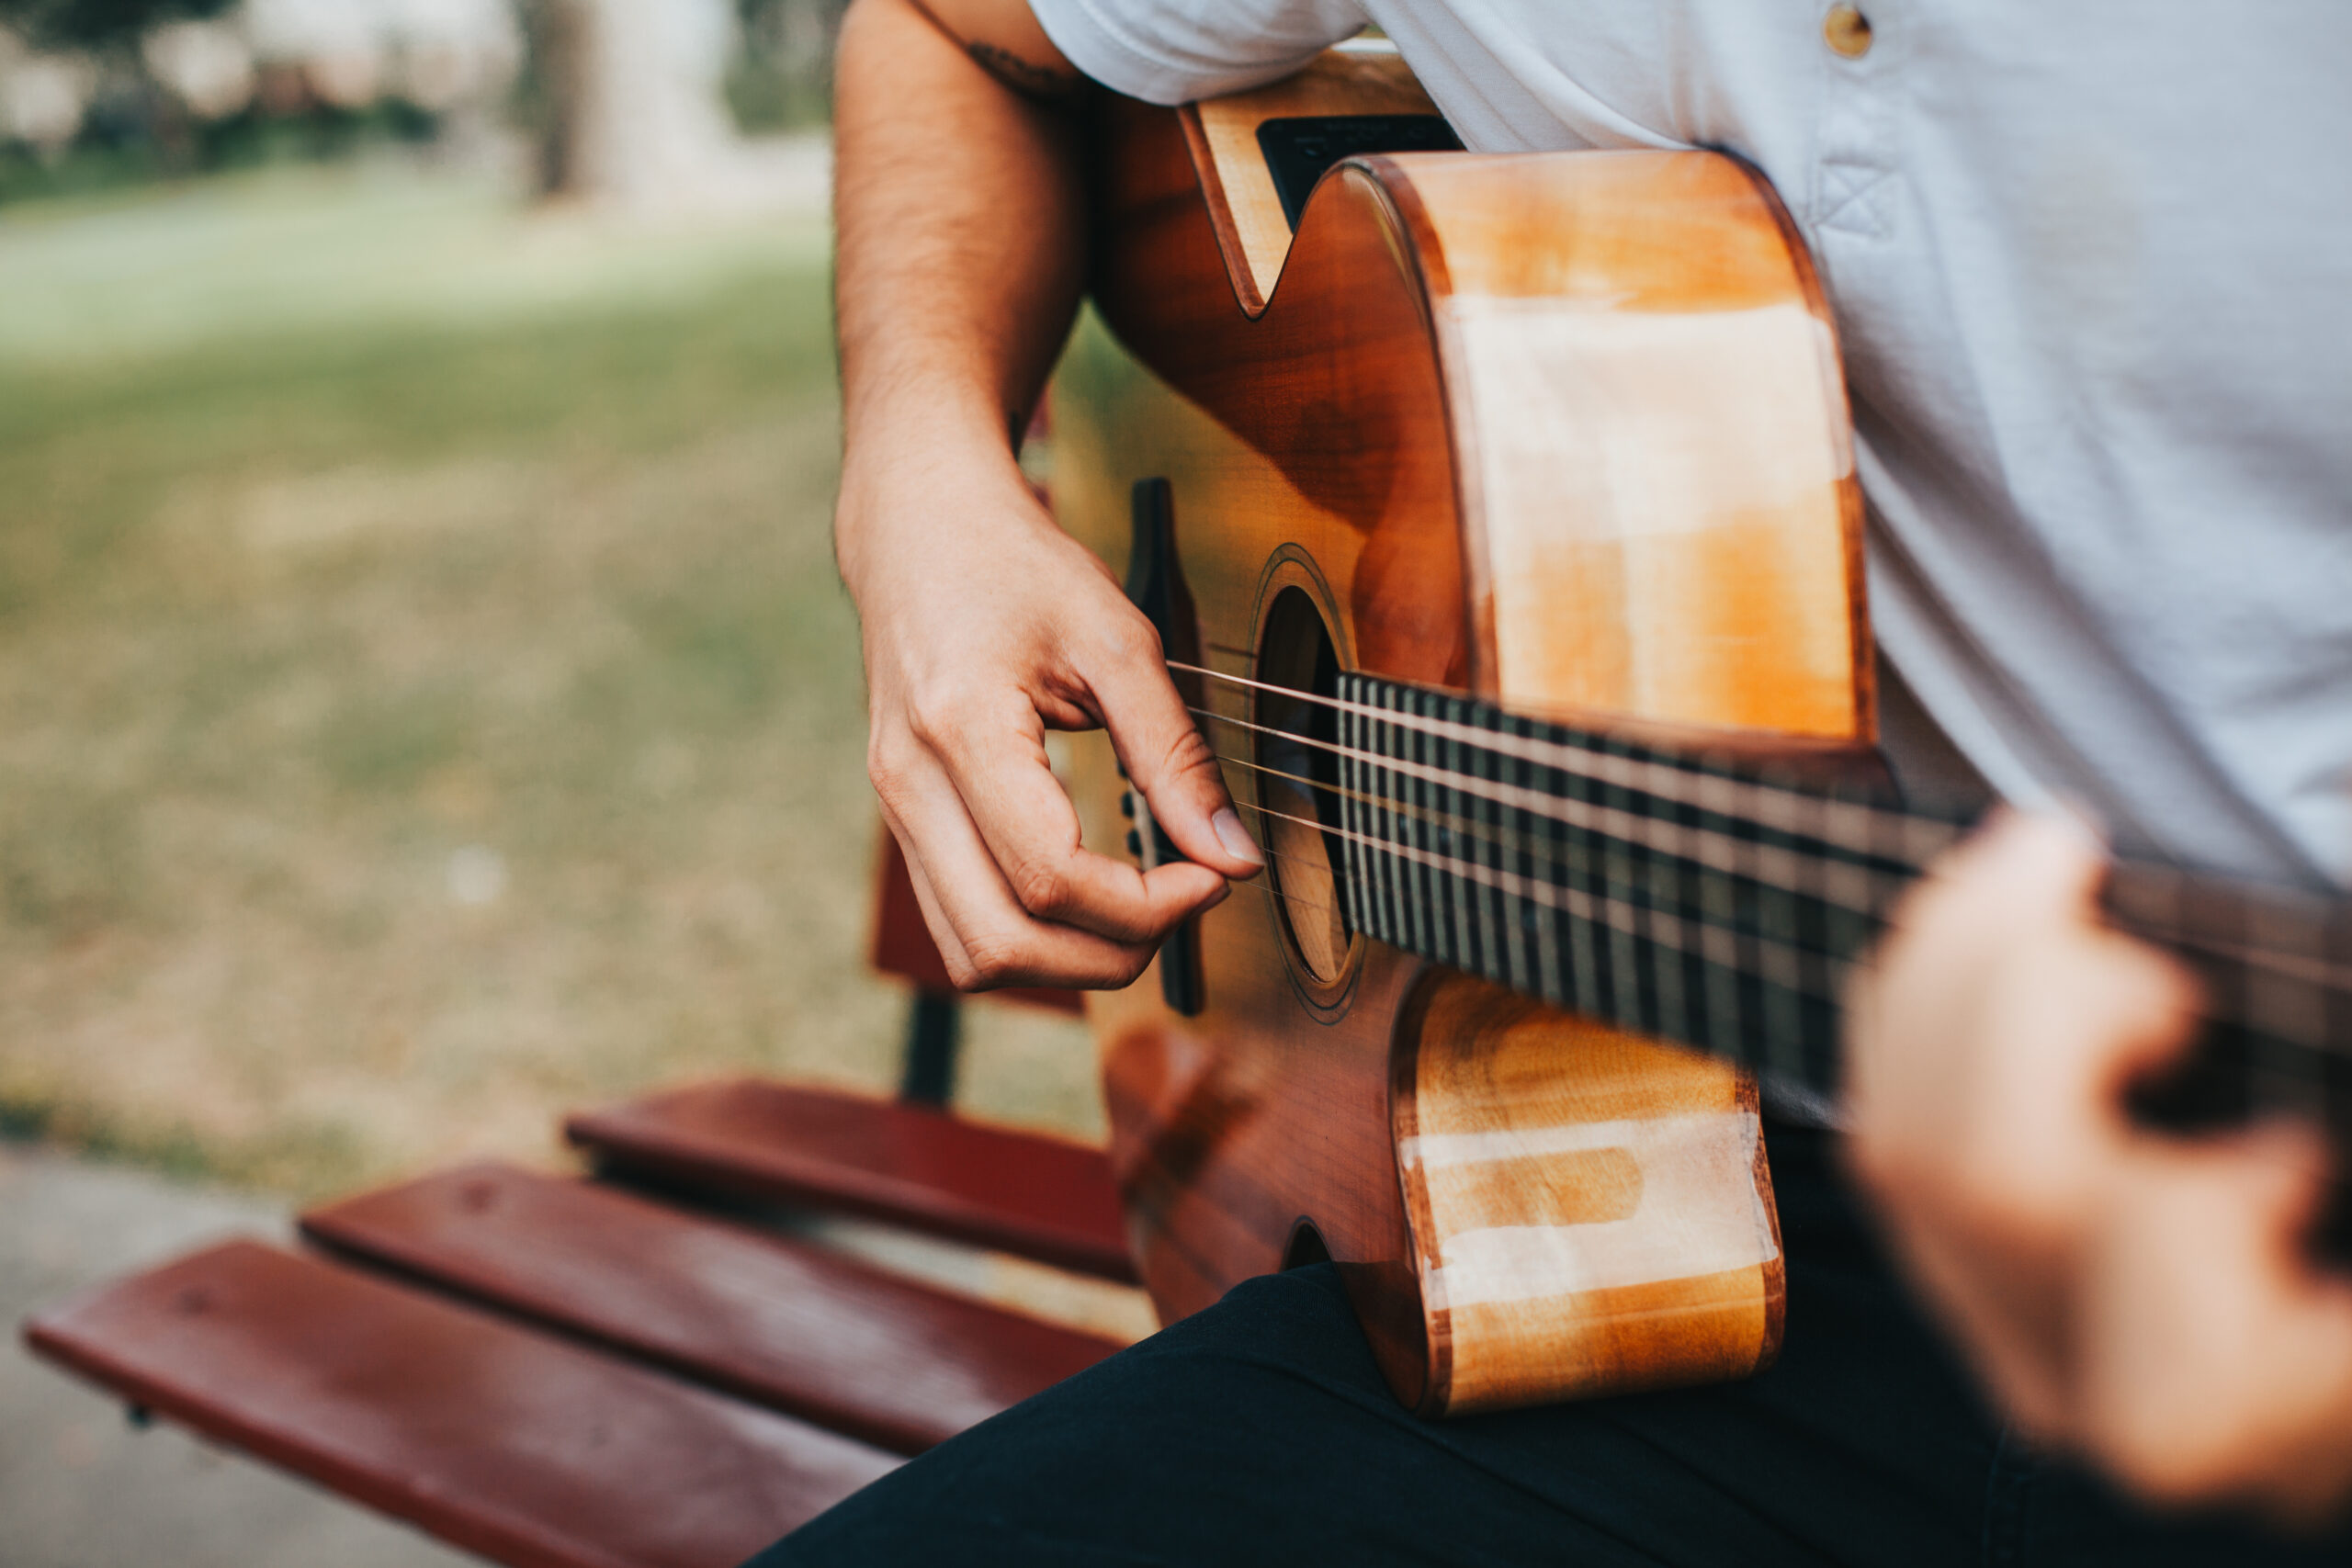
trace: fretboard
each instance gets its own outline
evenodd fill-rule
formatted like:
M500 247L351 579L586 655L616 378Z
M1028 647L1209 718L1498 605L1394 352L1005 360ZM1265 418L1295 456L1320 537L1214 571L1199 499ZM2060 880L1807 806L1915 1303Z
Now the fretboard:
M1780 769L1644 745L1520 716L1461 696L1350 673L1338 687L1338 761L1347 914L1365 935L1634 1032L1702 1048L1833 1098L1838 1085L1839 998L1905 886L1967 827L1860 788L1827 789ZM2176 1119L2233 1119L2276 1108L2322 1115L2340 1131L2352 1130L2352 928L2342 903L2290 891L2237 886L2149 863L2118 863L2105 902L2115 924L2184 956L2203 979L2211 1017L2192 1067L2151 1094L2151 1106Z

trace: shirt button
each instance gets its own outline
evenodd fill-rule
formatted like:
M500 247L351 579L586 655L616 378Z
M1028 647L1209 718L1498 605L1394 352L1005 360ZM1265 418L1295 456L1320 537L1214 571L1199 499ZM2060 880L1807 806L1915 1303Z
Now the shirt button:
M1867 54L1872 44L1872 31L1870 22L1862 13L1850 5L1838 5L1830 9L1825 17L1823 26L1825 40L1834 52L1846 59L1858 59Z

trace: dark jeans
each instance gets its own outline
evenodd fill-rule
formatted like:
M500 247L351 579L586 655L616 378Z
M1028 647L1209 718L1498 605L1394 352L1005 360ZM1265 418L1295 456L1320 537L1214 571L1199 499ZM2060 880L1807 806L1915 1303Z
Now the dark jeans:
M1389 1396L1329 1265L1243 1283L1209 1309L930 1451L754 1558L755 1568L799 1565L1336 1562L1352 1564L1668 1563L1722 1568L1788 1564L2267 1563L2352 1562L2352 1532L2291 1544L2219 1518L2157 1520L2132 1508L2078 1469L2034 1455L1991 1420L1960 1370L1896 1284L1835 1170L1831 1135L1776 1125L1768 1133L1788 1256L1789 1307L1784 1353L1773 1371L1744 1383L1434 1422L1414 1420Z

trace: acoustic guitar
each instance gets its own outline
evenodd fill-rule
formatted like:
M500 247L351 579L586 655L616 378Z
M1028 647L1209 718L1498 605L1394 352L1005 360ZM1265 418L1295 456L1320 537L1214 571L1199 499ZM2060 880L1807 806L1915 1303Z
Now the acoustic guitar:
M1770 1363L1781 1337L1785 1282L1755 1073L1834 1098L1839 988L1901 889L1962 825L1897 804L1879 772L1858 494L1836 333L1804 246L1770 188L1747 165L1713 152L1464 153L1393 51L1351 46L1272 87L1172 110L1107 100L1098 133L1092 300L1055 376L1050 492L1062 523L1125 575L1270 860L1267 874L1170 939L1142 983L1092 1001L1116 1166L1142 1276L1165 1319L1200 1309L1244 1277L1334 1258L1396 1395L1430 1416L1745 1376ZM2208 979L2217 1026L2172 1100L2222 1115L2287 1106L2345 1122L2352 1097L2352 926L2324 903L2126 863L2108 891L2115 919L2189 956ZM1173 852L1099 745L1071 769L1090 844L1152 861Z

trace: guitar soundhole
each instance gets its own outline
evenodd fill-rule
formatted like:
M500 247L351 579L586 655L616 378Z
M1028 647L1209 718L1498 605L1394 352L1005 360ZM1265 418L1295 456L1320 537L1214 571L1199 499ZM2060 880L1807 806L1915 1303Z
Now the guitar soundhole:
M1326 985L1338 981L1345 969L1352 935L1338 875L1343 863L1337 712L1329 703L1291 696L1289 691L1327 698L1336 695L1339 666L1331 637L1317 607L1306 592L1293 587L1280 592L1266 615L1257 662L1257 678L1266 685L1256 693L1256 778L1261 826L1282 919L1295 960L1315 981Z

